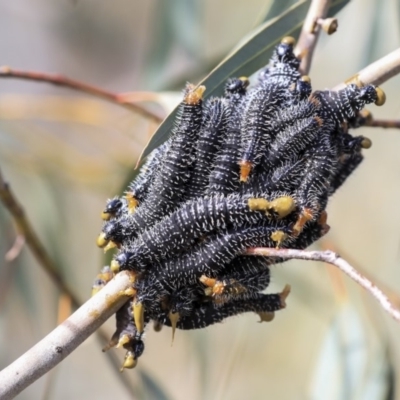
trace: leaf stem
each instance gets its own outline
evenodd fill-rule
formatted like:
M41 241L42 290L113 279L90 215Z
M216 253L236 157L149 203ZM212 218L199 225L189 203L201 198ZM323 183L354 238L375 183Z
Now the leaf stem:
M137 113L146 118L158 123L162 121L161 117L149 110L139 105L131 103L126 101L125 96L110 92L98 87L76 80L71 79L65 76L32 71L26 71L13 69L7 66L0 67L0 78L15 78L47 83L72 89L92 95L106 100L112 103L120 105L131 111Z
M311 251L292 249L257 248L247 249L246 254L271 257L276 257L286 259L299 259L313 261L322 261L333 265L337 267L365 289L379 302L383 309L391 315L396 321L400 322L400 311L394 307L387 296L373 283L359 272L346 261L333 251Z

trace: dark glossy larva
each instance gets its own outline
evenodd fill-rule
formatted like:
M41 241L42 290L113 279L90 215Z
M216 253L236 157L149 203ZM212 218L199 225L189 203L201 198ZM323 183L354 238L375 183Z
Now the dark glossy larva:
M174 130L165 144L151 154L136 178L128 187L125 197L108 200L102 215L105 222L97 243L106 249L118 247L112 263L97 276L93 289L94 295L120 270L131 270L134 277L131 290L133 297L116 313L117 329L109 345L123 347L127 350L122 368L133 368L144 349L143 336L148 324L153 321L158 331L164 325L177 329L200 329L235 315L250 312L258 314L261 321L271 321L275 312L285 307L290 288L286 286L281 293L263 294L270 281L270 266L286 260L279 258L246 256L247 248L263 247L305 249L329 231L326 209L330 196L342 185L363 160L363 150L371 147L371 141L363 136L354 137L348 131L363 124L366 117L360 110L368 103L382 104L384 97L381 90L370 85L360 88L352 84L340 91L320 91L312 93L310 77L300 75L299 63L293 52L294 39L285 37L274 51L269 64L259 75L258 82L250 90L247 78L230 78L226 84L224 96L202 103L204 87L187 86Z
M231 110L228 103L225 99L213 98L206 105L203 111L203 118L204 122L202 126L194 153L194 160L191 175L190 182L187 189L185 199L195 198L202 196L208 185L208 178L215 162L216 155L220 149L222 144L226 137L228 123L230 116Z
M252 298L243 300L235 300L218 305L214 302L205 302L192 313L191 317L183 317L177 321L177 329L187 330L204 328L213 324L220 322L229 317L249 312L253 312L258 314L265 313L273 313L285 307L282 301L282 294L263 294L259 293ZM166 325L170 325L170 323L167 319Z
M209 184L206 190L206 194L213 194L217 193L224 194L228 194L233 192L239 188L239 165L241 134L241 119L243 103L247 92L246 91L249 81L245 78L230 79L226 85L225 92L230 115L228 125L226 129L226 135L221 149L215 160L215 164L212 166L208 180Z
M126 192L126 197L131 212L133 212L136 208L145 198L148 193L154 179L157 175L164 156L170 145L171 139L154 150L149 155L141 168L139 173L133 181L129 184L127 194Z
M274 219L279 219L282 213L289 213L295 208L285 196L280 196L274 192L270 193L262 192L256 192L243 195L238 194L205 196L195 201L186 202L177 210L141 234L131 245L127 245L115 259L122 269L131 269L143 272L147 266L180 253L193 244L195 239L199 239L217 230L236 229L243 226L253 226L265 220ZM252 208L251 203L255 199L264 200L265 207L260 206L258 209Z

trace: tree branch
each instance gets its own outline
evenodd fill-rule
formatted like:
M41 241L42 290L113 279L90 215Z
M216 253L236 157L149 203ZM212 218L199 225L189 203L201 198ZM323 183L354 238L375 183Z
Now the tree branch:
M400 73L400 48L399 48L371 64L366 67L350 78L344 82L339 84L340 85L335 86L333 90L339 90L343 88L350 83L354 83L360 86L370 84L379 85L385 82L396 75Z
M337 28L337 20L333 18L326 19L326 18L331 0L312 0L311 4L304 22L298 41L295 51L295 53L301 60L300 71L304 74L308 74L311 66L313 53L317 43L319 34L321 29L330 34L334 33Z
M25 214L24 210L11 190L9 184L5 182L0 169L0 199L11 214L12 215L17 226L18 236L23 236L26 243L32 252L37 261L46 271L59 290L69 296L75 308L79 307L81 303L78 298L66 284L50 257L46 250Z
M333 265L337 267L369 292L376 298L384 310L390 314L396 321L400 322L400 311L393 306L387 296L374 284L368 279L360 273L346 261L337 254L331 251L311 251L292 249L255 248L247 250L246 254L273 257L277 257L285 259L299 259L313 261L322 261Z
M126 302L128 297L124 292L131 287L132 277L127 271L120 273L95 296L87 302L65 321L40 342L9 366L0 372L0 398L7 400L12 398L60 362L87 338L119 308ZM298 259L331 263L349 276L374 296L385 310L396 320L400 322L400 311L393 307L386 295L369 280L362 275L346 261L332 251L310 251L291 249L253 248L247 250L246 255L274 257L286 259Z
M0 67L0 78L13 78L29 80L40 82L44 82L72 89L92 95L106 100L112 103L120 105L153 121L158 124L164 119L151 111L139 105L128 102L125 99L125 95L116 94L80 81L74 80L64 76L31 71L25 71L12 69L8 66Z
M75 309L81 307L82 303L73 291L65 282L62 276L59 272L33 228L26 215L22 207L8 185L4 180L0 169L0 199L12 215L17 226L17 238L19 243L23 240L35 257L39 264L44 269L60 292L65 294L70 297L72 304ZM130 379L125 375L118 373L118 376L132 396L134 396L133 388ZM113 366L115 371L119 371L119 362L113 352L107 352L106 355ZM101 329L96 332L103 346L108 343L109 339L106 333ZM10 250L6 256L10 254Z
M5 400L11 399L62 361L97 329L127 301L129 297L124 292L132 286L132 276L127 272L121 272L94 296L84 304L72 315L43 339L14 362L0 372L0 399Z
M400 120L379 120L374 118L372 113L368 110L364 109L359 112L359 116L361 119L363 128L364 127L372 127L389 128L400 129Z
M400 129L400 120L386 120L372 119L371 121L366 123L364 126L369 127L378 127L388 129L392 128L396 129Z

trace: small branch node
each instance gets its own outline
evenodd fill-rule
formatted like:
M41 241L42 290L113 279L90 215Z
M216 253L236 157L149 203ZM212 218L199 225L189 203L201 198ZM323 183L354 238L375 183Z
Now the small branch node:
M315 23L316 25L321 27L323 31L330 35L336 32L336 31L338 27L338 20L335 18L318 18ZM315 28L313 32L314 34L315 32Z

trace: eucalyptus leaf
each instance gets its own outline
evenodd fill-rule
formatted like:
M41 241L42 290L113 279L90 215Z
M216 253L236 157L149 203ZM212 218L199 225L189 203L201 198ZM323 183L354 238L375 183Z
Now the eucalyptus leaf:
M235 49L215 68L198 84L204 84L207 88L205 98L222 94L224 85L228 78L234 76L246 76L250 75L267 64L274 47L280 40L283 36L292 36L297 37L299 33L309 8L310 0L302 0L297 2L277 17L270 20L261 25L241 41ZM145 157L153 150L163 143L168 137L172 129L178 108L176 108L162 123L158 129L152 137L142 153L141 158ZM337 0L332 2L328 15L331 16L341 10L350 0Z
M189 54L192 59L197 57L199 53L200 42L200 19L201 3L197 1L175 0L171 0L167 2L159 2L155 12L154 32L154 38L146 65L144 81L148 88L158 89L165 86L165 81L167 77L164 70L167 70L170 59L176 45Z
M279 0L277 1L273 1L273 3L269 9L268 10L268 11L262 19L261 22L266 22L282 13L291 6L296 3L296 0Z

